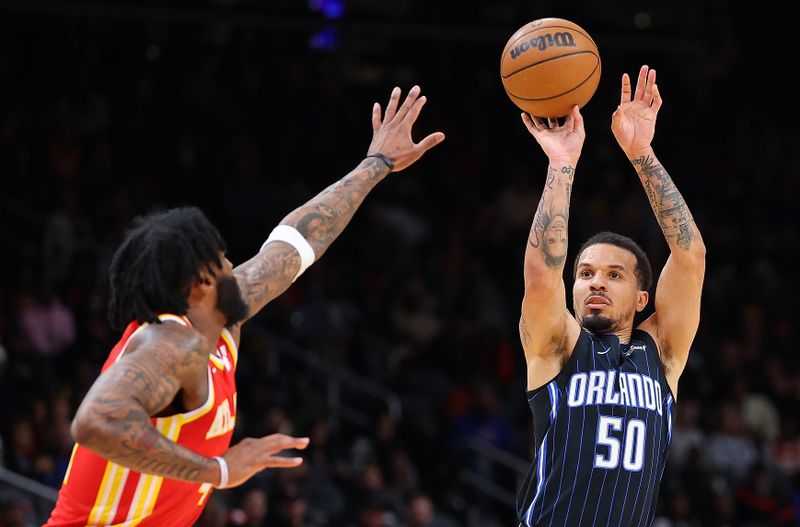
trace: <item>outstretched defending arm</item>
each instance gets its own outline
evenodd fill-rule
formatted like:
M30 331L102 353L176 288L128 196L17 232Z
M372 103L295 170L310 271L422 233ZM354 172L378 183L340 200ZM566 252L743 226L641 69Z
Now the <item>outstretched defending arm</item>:
M522 113L525 125L548 157L549 163L547 176L540 201L535 213L526 248L524 266L524 294L520 324L520 335L528 367L528 389L535 389L552 379L562 368L565 357L577 339L580 329L577 323L567 310L563 271L567 253L567 231L569 215L569 203L575 171L585 136L582 117L576 105L562 126Z
M418 86L414 86L399 109L400 88L393 90L384 115L379 104L374 104L372 114L373 137L366 157L354 170L309 201L286 216L269 240L275 243L265 243L258 254L234 270L243 298L249 307L249 317L253 316L267 303L285 291L303 270L321 256L348 224L368 193L391 172L401 171L416 162L425 152L444 140L444 134L440 132L430 134L418 143L414 143L411 136L413 125L426 101Z
M650 333L658 342L668 381L673 392L677 397L677 383L687 361L690 348L699 324L701 294L705 268L705 246L697 226L684 199L664 167L657 158L651 145L655 130L656 116L663 102L656 82L656 71L642 65L633 95L628 74L623 75L620 105L612 117L612 130L619 144L636 170L657 220L670 248L670 254L658 281L655 297L655 313L639 327Z

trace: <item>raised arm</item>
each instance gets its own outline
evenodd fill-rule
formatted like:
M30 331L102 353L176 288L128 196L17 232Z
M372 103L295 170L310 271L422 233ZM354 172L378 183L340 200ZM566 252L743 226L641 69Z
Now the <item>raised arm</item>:
M525 252L524 269L524 294L519 330L528 368L528 389L538 388L551 379L560 371L580 332L579 326L567 309L563 272L567 254L569 203L575 171L585 136L582 117L576 105L561 127L553 120L547 121L522 113L523 122L549 158L548 170L540 201L534 216Z
M411 136L413 125L426 101L426 96L419 97L420 87L414 86L409 92L403 104L398 108L400 88L393 90L384 115L379 104L375 102L372 112L373 137L365 159L350 173L286 216L279 224L295 228L313 249L313 257L318 259L345 228L369 192L391 172L401 171L416 162L425 152L444 140L444 134L437 132L429 135L418 143L414 143ZM286 290L298 273L301 263L299 254L293 245L281 241L265 244L256 256L236 268L234 272L251 316L257 313L263 306Z
M172 323L150 325L133 337L126 354L98 378L80 405L72 424L72 433L78 443L111 461L139 472L190 482L221 484L221 474L218 462L189 450L168 439L153 424L151 418L168 408L182 391L196 392L207 385L209 348L195 331ZM224 454L229 471L228 487L238 485L266 467L294 467L301 463L302 459L275 456L282 451L291 448L305 448L309 440L276 434L258 439L246 439Z
M639 73L635 91L632 95L630 79L627 74L623 75L620 105L612 117L612 130L619 144L636 170L657 220L670 248L670 254L658 281L655 297L655 313L639 327L654 336L659 346L672 392L677 394L677 383L687 361L690 348L699 324L701 294L705 268L705 248L702 238L688 207L669 174L656 157L651 144L654 135L657 114L663 102L656 81L656 71L643 65Z

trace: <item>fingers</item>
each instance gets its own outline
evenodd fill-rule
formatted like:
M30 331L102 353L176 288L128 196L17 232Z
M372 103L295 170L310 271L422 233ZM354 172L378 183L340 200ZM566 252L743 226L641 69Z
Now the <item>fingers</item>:
M651 107L653 100L653 87L655 83L656 71L655 69L650 69L647 75L646 79L644 95L643 100Z
M631 101L631 89L630 78L626 72L622 76L622 87L621 91L620 104L623 104Z
M400 95L400 88L396 87L392 90L389 102L387 105L384 117L384 121L387 122L393 119L396 113L399 101Z
M638 77L633 100L644 100L644 95L645 87L648 71L649 69L647 65L643 65L640 70Z
M309 438L306 437L300 438L293 437L282 434L274 434L260 439L264 447L264 449L268 454L272 454L289 449L297 449L301 450L306 448L309 443Z
M530 115L524 112L520 114L523 122L526 127L531 134L534 134L537 129L535 124L532 119Z
M659 89L657 84L653 84L653 100L652 107L657 113L660 108L663 102L662 98L661 98Z
M272 467L277 468L296 467L304 461L301 457L287 457L278 455L274 455L289 449L303 450L309 445L309 438L306 437L300 438L293 437L282 434L274 434L260 439L264 447L263 452L264 456L261 463L264 467Z
M373 106L372 113L372 124L373 132L377 131L381 125L381 109L380 104L376 102Z
M542 118L531 116L530 114L523 112L521 115L523 122L532 134L545 129L549 129L548 125Z
M262 464L264 468L289 468L296 467L302 464L304 458L298 457L287 457L273 456L269 456L263 460Z
M575 131L582 131L584 127L584 121L579 109L578 105L575 105L565 121L564 126L569 126Z
M570 126L574 119L573 113L577 108L577 104L572 112L566 118L563 125L559 125L558 118L544 118L532 116L525 112L521 113L522 120L530 133L533 134L543 130L556 129L562 126ZM578 117L582 120L578 111Z
M401 120L403 120L414 105L420 92L419 86L415 85L409 92L403 104L397 112L396 117Z
M425 96L423 96L418 98L408 112L406 117L409 121L409 124L413 124L416 120L422 108L425 104L427 100Z
M436 132L429 135L419 142L416 146L417 149L422 151L423 153L432 148L440 143L445 139L445 135L441 132Z

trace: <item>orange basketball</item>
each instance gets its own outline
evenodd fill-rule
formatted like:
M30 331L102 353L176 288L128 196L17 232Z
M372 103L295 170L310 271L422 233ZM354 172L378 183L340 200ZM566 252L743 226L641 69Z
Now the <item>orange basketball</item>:
M601 62L596 44L586 31L572 21L556 18L542 18L529 23L517 30L508 41L503 51L500 64L500 72L505 91L513 102L521 109L537 117L562 117L568 114L574 105L582 107L593 97L599 82L601 73Z

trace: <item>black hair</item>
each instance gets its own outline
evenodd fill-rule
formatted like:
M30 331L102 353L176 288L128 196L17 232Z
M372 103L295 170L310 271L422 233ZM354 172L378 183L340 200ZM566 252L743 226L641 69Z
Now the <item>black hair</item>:
M573 278L577 273L579 259L585 249L593 245L600 244L608 244L616 246L628 251L633 254L636 260L636 264L635 273L637 277L639 289L643 291L648 291L652 285L652 270L650 262L647 256L641 247L632 239L622 235L612 232L604 231L596 234L589 238L580 248L575 257L573 268Z
M188 297L192 281L199 278L203 267L213 273L223 265L219 255L227 250L219 232L197 207L180 207L136 218L132 227L115 253L110 266L109 322L118 330L134 320L140 323L158 321L158 314L165 313L184 315L188 309Z

